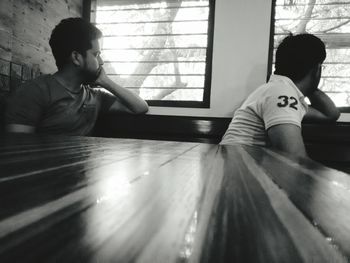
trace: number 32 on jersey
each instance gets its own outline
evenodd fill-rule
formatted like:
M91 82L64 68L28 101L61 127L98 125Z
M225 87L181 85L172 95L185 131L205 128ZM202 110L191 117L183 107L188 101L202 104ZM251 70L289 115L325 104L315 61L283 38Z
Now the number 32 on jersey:
M290 97L283 95L282 95L278 97L279 101L277 104L278 107L288 107L292 108L296 110L298 110L297 105L298 105L298 101L295 97L291 96Z

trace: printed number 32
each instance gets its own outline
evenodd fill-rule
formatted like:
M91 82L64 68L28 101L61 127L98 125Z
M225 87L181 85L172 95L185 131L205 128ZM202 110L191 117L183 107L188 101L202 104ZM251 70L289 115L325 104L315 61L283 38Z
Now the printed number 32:
M277 104L278 107L287 107L289 104L289 107L294 109L297 110L299 109L295 106L299 103L298 102L296 98L292 96L288 98L288 96L279 96L278 99L282 100L278 103Z

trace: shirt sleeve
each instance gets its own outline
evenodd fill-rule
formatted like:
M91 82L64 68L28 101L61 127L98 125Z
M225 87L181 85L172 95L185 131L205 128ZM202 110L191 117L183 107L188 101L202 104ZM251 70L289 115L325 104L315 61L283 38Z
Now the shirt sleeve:
M118 101L117 97L112 94L109 92L101 88L101 89L98 90L100 99L100 111L102 114L107 113L112 105L117 101Z
M294 124L301 128L301 122L306 111L302 102L299 97L297 92L293 90L283 89L279 87L271 87L271 88L262 103L262 116L266 130L273 126L281 124Z
M7 105L5 115L5 124L20 124L32 126L36 127L40 121L45 111L46 103L47 99L42 88L33 81L29 81L18 88L15 93L11 94L7 101Z

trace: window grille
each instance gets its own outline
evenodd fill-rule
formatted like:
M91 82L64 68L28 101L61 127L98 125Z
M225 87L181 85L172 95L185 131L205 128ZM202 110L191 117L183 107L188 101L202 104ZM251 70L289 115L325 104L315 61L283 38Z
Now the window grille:
M102 55L106 72L115 82L122 86L132 90L148 101L149 105L158 106L203 107L209 107L210 95L211 68L213 29L213 12L214 4L212 0L169 0L165 1L155 0L96 0L91 2L91 21L103 32Z

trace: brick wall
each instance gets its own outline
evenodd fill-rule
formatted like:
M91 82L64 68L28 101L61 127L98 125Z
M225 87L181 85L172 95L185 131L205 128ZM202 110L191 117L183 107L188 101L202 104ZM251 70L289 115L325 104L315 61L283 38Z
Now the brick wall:
M3 120L4 102L8 94L17 88L20 83L26 80L34 78L43 73L52 73L56 71L55 63L49 45L49 39L52 30L59 21L68 17L82 17L83 8L83 0L0 0L0 129L1 131Z
M39 72L46 73L52 73L57 70L55 65L48 42L51 32L54 27L61 19L69 17L76 17L82 15L82 0L0 0L0 70L2 90L8 90L9 77L13 84L19 79L24 80L36 76Z

